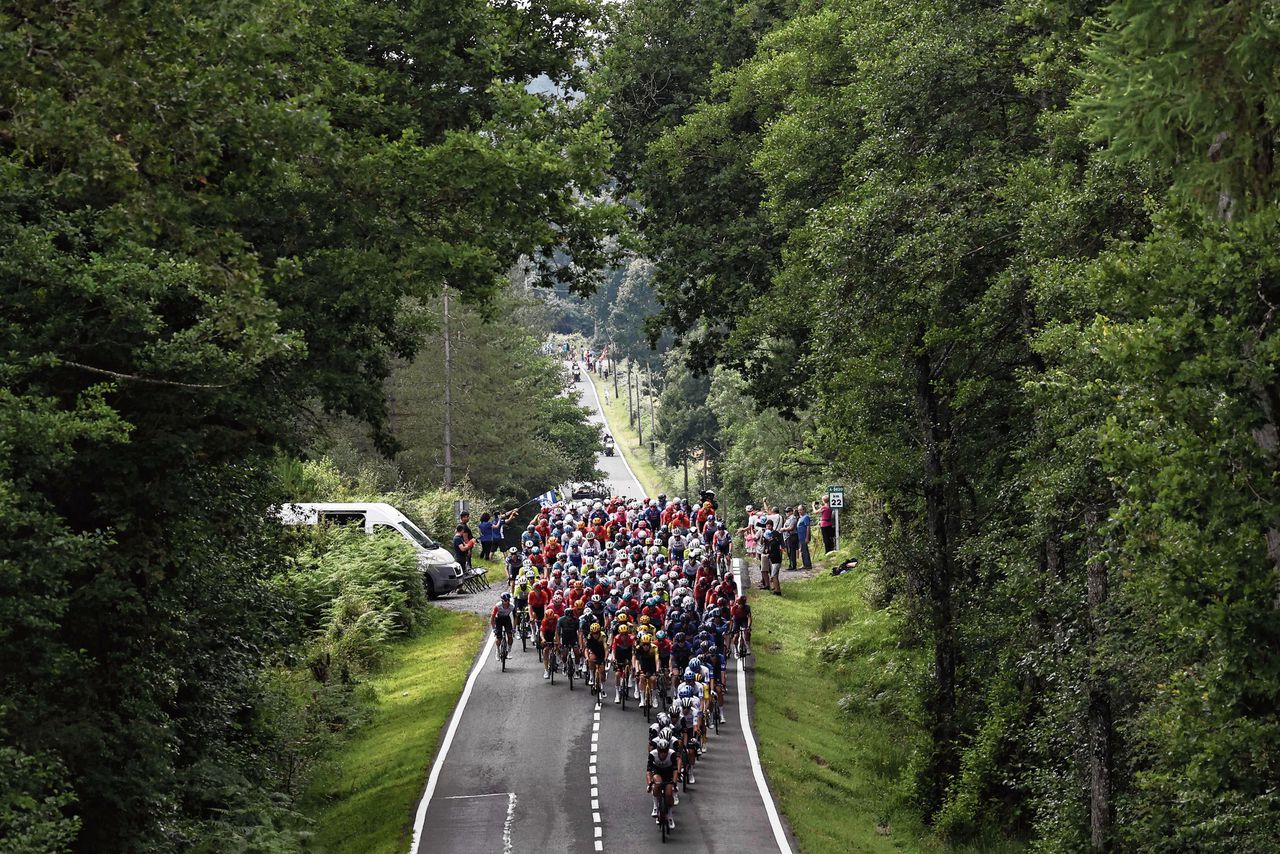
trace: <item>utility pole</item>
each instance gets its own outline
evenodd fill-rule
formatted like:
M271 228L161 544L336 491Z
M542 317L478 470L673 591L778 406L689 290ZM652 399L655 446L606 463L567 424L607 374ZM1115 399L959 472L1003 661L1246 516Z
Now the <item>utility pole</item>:
M451 354L449 312L449 289L446 284L443 291L444 370L444 388L443 467L443 484L446 489L452 486L452 450L451 397Z
M628 359L627 370L627 376L626 381L628 392L628 409L629 425L635 425L635 415L633 406L632 387L632 363Z
M689 493L689 481L688 458L687 449L682 458L683 462L683 486L684 495L687 497Z
M647 358L646 363L646 370L649 396L650 424L650 447L651 455L656 455L656 444L655 437L656 423L654 411L654 405L655 391L653 383L651 367L651 362Z
M641 449L644 443L643 430L643 412L641 398L641 390L642 377L638 368L635 373L635 402L636 410L635 421L638 437L638 445Z

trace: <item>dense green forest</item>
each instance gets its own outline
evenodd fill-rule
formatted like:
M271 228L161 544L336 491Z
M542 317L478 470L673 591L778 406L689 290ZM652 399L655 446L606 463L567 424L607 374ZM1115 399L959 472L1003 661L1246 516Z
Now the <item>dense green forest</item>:
M897 641L925 651L914 691L919 733L904 788L942 840L965 840L993 832L1025 837L1039 850L1268 851L1280 840L1280 510L1278 498L1280 238L1275 155L1280 114L1280 10L1274 2L966 2L635 0L620 7L588 85L589 99L605 107L618 152L612 172L629 205L657 301L647 332L674 334L658 423L672 462L693 450L712 459L725 502L809 500L823 482L855 484L858 499L844 516L879 568L877 599L904 609ZM619 331L597 316L583 330L606 339Z
M421 579L406 580L403 557L364 540L318 550L285 539L267 510L299 484L297 458L354 423L367 425L372 446L394 455L407 413L395 410L386 387L434 338L431 310L446 282L466 317L502 307L516 266L532 281L583 290L614 251L604 239L619 211L599 198L610 151L600 118L555 93L571 90L595 38L595 8L576 0L531 3L265 0L230 2L0 2L0 563L0 845L6 852L268 850L299 844L292 802L297 735L340 727L354 680L390 635L415 631L423 618ZM581 414L559 411L531 417L530 441L560 454L551 466L571 467L581 456ZM537 95L527 85L540 77L553 85Z
M1276 156L1280 104L1280 9L1275 1L635 0L244 0L230 3L0 0L0 775L0 848L13 852L292 851L306 844L297 777L360 712L359 684L389 642L431 619L406 555L389 541L285 535L267 510L281 499L386 495L435 528L458 496L515 499L588 471L594 434L575 405L534 390L560 381L536 345L544 327L585 332L619 356L662 363L657 430L669 463L703 460L727 504L808 499L827 481L851 485L846 521L875 569L875 603L902 609L895 642L919 652L909 706L918 734L902 790L942 842L1008 835L1043 851L1273 851L1280 836L1280 334L1280 218ZM440 296L456 297L459 492L439 492Z

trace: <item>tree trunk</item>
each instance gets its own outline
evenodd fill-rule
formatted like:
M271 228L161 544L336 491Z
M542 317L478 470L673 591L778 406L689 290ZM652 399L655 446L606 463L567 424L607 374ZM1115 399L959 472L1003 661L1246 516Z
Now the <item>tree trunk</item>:
M1107 562L1100 552L1097 540L1100 515L1096 508L1085 513L1085 525L1088 532L1089 552L1086 570L1088 617L1092 658L1089 677L1087 734L1089 745L1090 795L1090 825L1091 847L1094 852L1109 851L1111 831L1111 779L1112 712L1104 669L1099 663L1097 653L1102 633L1102 611L1108 598L1109 586Z
M934 638L934 695L932 699L932 731L933 753L929 776L930 793L928 807L930 814L941 807L947 786L957 767L955 720L955 684L956 656L952 594L953 564L949 534L947 492L942 451L942 430L941 407L932 382L931 360L921 334L917 339L915 366L917 417L922 443L923 484L927 545L930 568L928 583L931 622Z

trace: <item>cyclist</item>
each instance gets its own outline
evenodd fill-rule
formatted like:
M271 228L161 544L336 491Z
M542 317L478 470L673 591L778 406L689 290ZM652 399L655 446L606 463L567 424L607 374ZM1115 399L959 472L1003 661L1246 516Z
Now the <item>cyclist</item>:
M658 661L657 649L652 637L647 632L639 635L638 643L634 655L634 666L641 702L655 708L657 704L654 694L655 678L657 673Z
M542 618L539 627L543 650L544 679L549 679L551 674L551 652L555 645L559 618L552 612L547 611Z
M545 581L539 580L534 583L528 597L529 613L534 626L540 626L545 614L547 604L550 600Z
M515 611L510 592L504 592L493 609L491 615L491 627L497 638L500 646L504 639L509 647L513 641L514 633L513 619ZM502 657L499 651L498 660Z
M578 618L572 610L566 610L557 622L557 638L559 645L559 656L567 672L570 666L569 659L569 654L571 650L576 654L579 646L579 625Z
M528 609L529 597L531 589L528 579L521 577L516 582L514 588L514 604L517 611L517 616L520 621L524 621L529 619Z
M605 640L600 623L592 623L585 639L584 644L588 665L592 672L593 684L599 687L598 701L602 698L604 689L603 682L604 663L606 658Z
M660 738L655 741L653 750L649 751L646 773L646 788L654 794L654 805L652 816L658 818L660 813L659 806L666 805L668 829L674 829L675 823L672 813L673 808L674 782L679 775L681 764L679 756L672 750L668 740Z
M634 648L633 639L630 633L630 626L624 622L617 625L616 634L611 643L611 653L613 658L615 670L615 704L621 703L622 680L623 676L631 666Z
M701 725L701 703L697 698L689 696L678 698L672 702L671 711L673 720L678 721L684 762L687 766L688 783L695 783L693 772L697 756L702 751L699 736Z
M518 547L511 547L508 551L504 562L507 573L509 590L514 590L516 586L518 576L522 570L524 562Z
M727 529L723 522L718 522L713 538L713 545L717 560L717 566L721 567L723 571L728 572L731 567L731 552L733 536Z

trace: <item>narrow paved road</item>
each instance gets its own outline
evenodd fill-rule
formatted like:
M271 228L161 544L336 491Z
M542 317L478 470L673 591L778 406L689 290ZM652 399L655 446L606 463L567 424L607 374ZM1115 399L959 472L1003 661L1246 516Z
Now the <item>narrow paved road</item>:
M598 713L580 682L571 693L563 681L547 684L532 648L525 654L517 648L503 673L487 641L448 729L416 816L411 854L464 854L622 851L660 843L658 829L649 815L652 802L643 787L647 732L643 712L630 704L625 711L609 702ZM698 852L791 851L793 844L778 820L771 799L762 798L763 780L748 754L754 750L744 736L738 682L751 676L739 666L726 694L727 721L696 768L697 781L676 810L678 828L664 850ZM600 466L613 493L641 497L642 489L622 457L600 457ZM604 418L590 381L578 383L584 402Z

